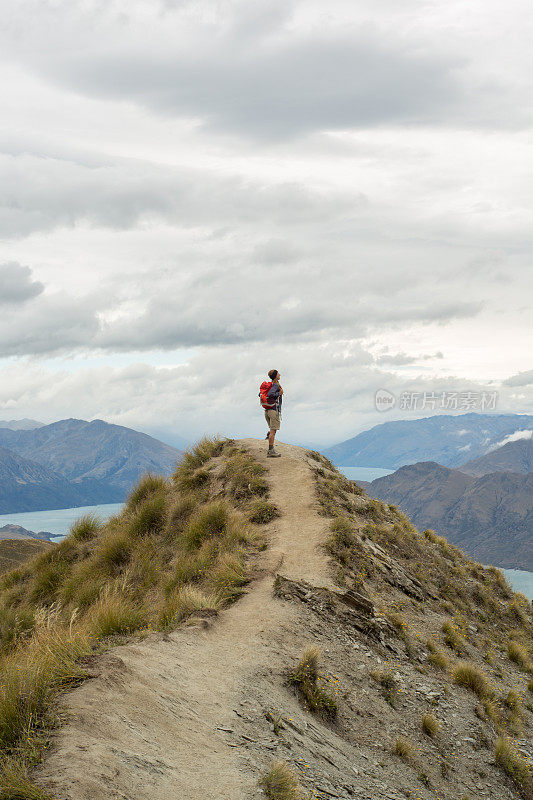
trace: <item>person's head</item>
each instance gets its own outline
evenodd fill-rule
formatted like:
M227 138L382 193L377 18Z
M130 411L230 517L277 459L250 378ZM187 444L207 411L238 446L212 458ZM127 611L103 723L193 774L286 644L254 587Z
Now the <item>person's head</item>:
M273 381L279 380L280 376L279 372L277 370L273 369L268 372L268 377Z

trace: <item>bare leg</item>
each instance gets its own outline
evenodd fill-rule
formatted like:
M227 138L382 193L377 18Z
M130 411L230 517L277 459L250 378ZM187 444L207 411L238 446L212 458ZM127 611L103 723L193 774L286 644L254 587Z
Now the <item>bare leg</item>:
M269 433L268 442L269 440L269 447L273 447L274 446L274 442L276 431L272 429L271 429Z

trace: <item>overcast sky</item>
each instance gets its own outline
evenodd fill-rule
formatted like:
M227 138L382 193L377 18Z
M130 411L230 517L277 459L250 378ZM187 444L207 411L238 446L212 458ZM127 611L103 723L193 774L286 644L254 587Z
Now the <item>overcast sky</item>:
M386 419L417 415L415 411L376 412L373 394L381 388L394 392L498 391L498 411L533 412L532 316L533 98L533 21L526 0L304 0L208 0L4 0L0 41L2 109L0 139L0 419L30 416L46 422L65 417L100 418L162 435L193 438L207 431L242 436L264 433L256 392L267 369L278 368L285 390L284 438L295 441L333 443Z

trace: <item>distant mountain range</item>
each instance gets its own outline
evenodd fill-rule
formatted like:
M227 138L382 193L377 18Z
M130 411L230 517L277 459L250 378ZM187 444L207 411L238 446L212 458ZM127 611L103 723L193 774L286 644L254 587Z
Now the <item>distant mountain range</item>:
M97 420L90 422L73 418L30 429L0 428L0 513L61 508L122 501L130 489L144 472L150 471L166 475L171 474L182 455L181 451L149 436L131 429Z
M0 428L7 428L13 430L29 430L34 429L40 427L45 424L28 418L25 418L20 420L0 421Z
M435 461L445 466L456 467L486 454L493 448L497 447L508 437L518 431L533 430L533 416L505 414L485 414L469 413L460 415L437 415L415 420L404 420L385 422L359 434L355 437L321 451L337 465L344 466L378 467L393 469L422 461Z
M516 439L476 459L469 461L459 467L461 471L474 476L478 476L494 472L508 471L523 474L533 471L533 438L529 437L520 439Z
M6 524L0 528L0 540L19 540L36 539L40 541L52 541L53 533L43 531L36 533L16 524Z
M533 571L533 472L524 470L531 455L531 440L520 440L510 442L485 456L468 463L459 469L451 469L434 462L422 462L402 467L390 475L379 478L369 483L360 482L371 496L398 506L408 515L419 529L431 528L443 535L480 561L507 568L516 568ZM520 466L520 471L505 471L505 465Z

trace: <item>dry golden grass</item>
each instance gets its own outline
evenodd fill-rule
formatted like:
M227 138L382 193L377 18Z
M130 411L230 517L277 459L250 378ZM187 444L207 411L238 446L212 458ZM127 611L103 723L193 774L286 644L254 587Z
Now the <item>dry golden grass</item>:
M533 800L533 777L531 771L531 766L521 754L517 750L513 743L504 737L500 737L496 742L495 751L495 761L513 781L519 790L521 795L524 800Z
M398 737L395 741L393 751L394 749L394 753L407 762L410 762L414 760L415 752L415 747L412 742L408 739L404 737Z
M507 647L507 653L509 658L518 665L521 669L530 674L533 674L533 661L526 647L514 640L509 640Z
M453 673L453 677L456 683L461 686L468 689L475 694L481 699L491 699L494 694L494 689L490 681L483 671L473 663L465 661L461 661L455 667Z
M337 702L330 692L324 688L321 682L319 672L319 664L321 657L321 652L319 648L313 645L305 650L294 672L289 675L289 683L297 688L309 710L328 719L334 719L337 713Z
M147 612L139 602L131 599L119 588L106 587L100 598L92 607L87 619L87 623L92 634L98 639L116 634L131 633L137 630L147 622Z
M428 712L429 713L424 714L421 721L422 730L430 737L434 737L437 733L440 727L440 723L434 715Z
M398 690L398 682L395 677L393 671L388 667L376 669L370 673L372 677L382 688L384 697L390 705L394 707Z
M145 475L131 493L122 512L103 525L96 518L84 516L73 525L70 534L60 545L0 579L0 665L3 681L0 690L0 746L4 752L0 777L0 800L43 797L27 778L26 769L37 757L44 740L41 732L55 723L53 706L58 692L84 676L77 659L118 634L144 633L152 628L167 629L183 623L196 614L216 613L217 609L240 594L248 578L248 558L258 547L259 533L247 528L245 515L220 496L221 485L209 460L227 451L231 466L226 479L232 497L239 496L245 479L261 480L257 494L265 497L268 489L260 468L247 453L235 450L231 443L206 439L190 450L171 481L152 475ZM199 470L205 473L205 479L197 480Z
M466 643L456 623L452 620L448 620L443 623L442 628L444 635L444 643L459 655L464 655L466 652Z
M260 782L263 789L268 800L299 800L302 796L301 790L297 776L285 761L276 761Z

